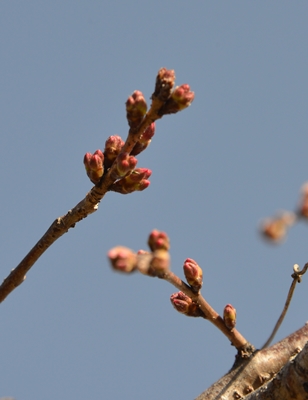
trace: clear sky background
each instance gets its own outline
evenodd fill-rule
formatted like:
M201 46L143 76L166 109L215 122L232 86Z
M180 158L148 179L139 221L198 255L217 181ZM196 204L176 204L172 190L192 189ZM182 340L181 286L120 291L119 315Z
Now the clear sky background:
M128 130L125 114L125 100L135 90L142 90L147 100L152 95L157 70L163 66L176 71L177 84L188 83L195 92L195 101L189 109L158 121L155 136L149 148L138 157L138 166L152 169L151 185L146 191L126 196L110 193L104 198L97 212L78 224L51 247L28 273L26 281L1 304L0 396L11 396L18 400L87 399L193 399L231 367L236 352L221 333L206 321L184 317L173 310L168 297L177 290L165 282L137 275L125 276L112 272L106 259L106 252L118 243L135 249L146 248L147 235L154 228L166 231L171 239L172 270L182 277L182 263L188 256L197 260L204 270L204 296L220 314L227 303L232 303L238 311L238 330L256 346L263 346L284 305L294 262L301 266L308 261L308 225L302 222L290 230L286 243L280 246L269 245L260 239L257 230L260 220L280 209L295 209L301 184L308 180L308 99L308 1L302 1L123 1L30 1L2 0L0 4L0 36L1 44L0 83L1 259L1 280L16 266L56 218L75 206L93 186L84 172L83 155L103 147L108 136L118 134L125 138ZM276 338L281 339L306 323L307 277L298 287L288 315Z

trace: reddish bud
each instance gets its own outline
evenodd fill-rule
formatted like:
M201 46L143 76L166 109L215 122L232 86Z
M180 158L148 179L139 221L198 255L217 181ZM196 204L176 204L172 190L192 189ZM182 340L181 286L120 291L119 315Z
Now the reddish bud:
M161 277L164 273L168 272L170 264L170 257L169 252L163 249L158 249L153 252L153 256L150 265L151 270L156 276Z
M153 94L152 97L153 101L156 97L159 101L163 102L166 102L169 98L171 95L175 80L175 74L174 70L168 70L165 68L161 68L158 72L158 74L156 78L155 89Z
M132 95L127 99L126 103L127 119L130 127L135 127L139 125L147 111L147 105L144 97L141 91L134 91Z
M91 181L95 184L99 183L100 180L103 175L104 171L103 163L104 159L104 156L101 150L96 150L94 154L93 155L90 153L86 153L84 157L84 163L86 171L87 174Z
M127 194L131 193L135 191L141 191L145 189L149 186L150 182L146 179L150 177L152 171L144 168L139 168L134 170L128 175L121 179L115 182L110 188L110 190L123 194Z
M298 212L301 217L308 218L308 183L306 183L302 186L301 191L301 195L299 204L298 208Z
M170 99L168 99L166 103L160 108L159 113L161 115L176 113L186 108L191 105L191 104L194 99L194 92L190 91L190 86L187 84L183 84L183 85L176 87L174 91L172 93Z
M201 267L192 259L189 258L185 260L183 267L184 273L187 281L189 285L190 285L194 292L198 292L201 288L203 283L203 273Z
M128 174L135 169L135 168L137 164L137 160L134 156L130 156L129 153L120 153L117 158L116 161L116 167L111 176L114 180L121 178Z
M116 158L121 151L122 147L124 146L124 142L121 138L120 136L116 135L112 136L111 136L106 140L105 144L104 155L104 164L105 168L109 168L113 163Z
M117 246L109 251L107 255L109 259L114 270L121 272L127 273L131 273L132 272L136 269L137 265L137 257L135 253L131 250L128 248L120 246Z
M158 249L170 250L170 242L168 237L166 233L165 232L161 232L157 230L153 230L149 236L148 240L148 244L152 252Z
M170 300L174 308L179 312L188 316L195 317L197 317L204 316L203 312L202 312L197 304L198 303L193 302L191 298L182 292L178 292L171 295Z
M261 232L265 238L270 240L274 242L279 242L283 240L286 236L288 227L292 225L295 221L296 217L294 213L283 212L280 216L274 217L276 218L267 219L262 223L261 228Z
M150 143L153 136L154 136L155 130L155 122L154 122L150 124L150 125L143 133L138 141L135 145L131 152L131 155L136 155L140 153L146 149Z
M231 330L235 327L236 323L236 310L231 304L227 304L224 309L223 316L224 321L226 326L229 330Z

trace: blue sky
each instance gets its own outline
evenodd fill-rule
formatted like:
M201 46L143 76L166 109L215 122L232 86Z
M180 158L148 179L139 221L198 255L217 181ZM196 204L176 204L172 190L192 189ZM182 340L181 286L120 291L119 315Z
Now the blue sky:
M1 272L3 279L21 260L54 220L76 205L91 188L82 163L84 154L103 147L108 136L116 133L126 138L125 100L135 89L141 90L147 99L152 95L157 70L163 66L176 71L177 84L188 83L195 92L195 101L189 109L158 121L155 137L149 148L138 157L138 166L152 169L151 186L145 191L127 196L111 193L104 198L98 211L72 229L46 252L27 275L27 280L2 303L0 396L13 396L16 400L93 399L193 399L231 367L236 353L222 334L205 321L184 317L173 310L168 299L176 290L165 282L137 275L123 276L112 272L106 260L106 252L118 243L135 249L146 248L147 235L154 228L166 231L171 239L172 270L182 277L182 263L188 257L196 259L204 270L204 296L219 313L227 303L232 303L238 311L237 328L257 348L267 339L283 307L294 263L302 265L308 261L307 247L308 227L304 222L292 228L283 246L273 246L263 242L256 233L260 220L280 209L294 209L300 187L308 179L307 156L307 138L308 3L304 1L291 2L239 1L202 2L164 1L149 2L65 1L0 1L0 7L1 74L0 163L2 188L1 205ZM308 284L305 278L297 290L288 315L277 336L277 341L302 326L307 319L303 312Z

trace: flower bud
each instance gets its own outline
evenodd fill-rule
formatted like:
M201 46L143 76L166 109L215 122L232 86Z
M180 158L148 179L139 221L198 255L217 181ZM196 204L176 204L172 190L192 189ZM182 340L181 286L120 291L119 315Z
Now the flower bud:
M226 326L229 330L231 330L235 327L236 323L236 310L231 304L227 304L224 309L223 316L224 321Z
M150 182L146 179L151 175L152 171L148 169L143 168L139 168L134 170L129 174L123 178L115 182L110 188L110 190L123 194L127 194L131 193L135 191L141 191L145 189L149 186Z
M137 160L134 156L130 156L129 153L120 153L117 158L116 161L116 167L111 176L114 180L121 178L132 172L135 168L137 164Z
M194 99L194 92L190 91L190 87L188 84L184 84L180 86L177 86L175 89L172 93L170 99L168 99L166 103L160 108L159 112L160 116L168 114L176 113L190 106L192 102Z
M193 302L191 298L182 292L178 292L171 295L170 300L174 308L179 312L188 316L195 317L197 317L204 316L203 312L202 312L197 304L198 303Z
M261 226L261 232L264 237L274 242L279 242L283 240L286 236L287 230L295 221L296 217L294 213L284 212L281 215L273 218L264 220Z
M159 249L169 250L170 248L170 242L168 237L166 233L165 232L161 232L157 230L153 230L149 236L148 241L148 245L152 251Z
M171 94L174 85L175 79L175 74L174 70L168 70L165 68L161 68L158 72L158 74L156 78L155 89L153 94L152 97L153 101L156 97L159 101L163 102L166 102L169 98Z
M201 267L192 259L189 258L185 260L183 267L184 273L187 281L193 290L193 291L197 293L201 289L203 282L203 273Z
M301 196L300 201L298 207L298 212L301 217L308 218L308 182L304 184L301 189Z
M108 251L107 255L109 259L114 270L121 272L127 273L131 273L132 272L136 269L137 265L137 257L135 253L131 250L128 248L120 246L118 246Z
M104 159L104 156L101 150L96 150L94 154L93 155L90 153L86 153L84 157L84 163L86 171L87 174L91 181L95 184L99 183L100 180L103 175L104 171L103 163Z
M138 126L142 120L147 111L147 105L144 97L141 91L134 91L132 95L127 99L126 104L127 118L129 125L129 126L133 128Z
M146 149L150 143L153 136L154 136L155 130L155 122L152 122L149 126L143 133L138 141L133 148L130 154L132 155L136 155L140 153Z
M112 136L111 136L106 140L105 144L104 155L104 164L105 168L110 168L116 158L121 151L122 147L124 146L124 142L121 138L120 136L116 135Z

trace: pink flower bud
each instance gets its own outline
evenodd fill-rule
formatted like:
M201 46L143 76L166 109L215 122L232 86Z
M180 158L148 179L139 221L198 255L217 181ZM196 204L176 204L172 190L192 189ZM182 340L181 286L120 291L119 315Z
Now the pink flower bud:
M105 168L109 168L113 163L116 158L121 151L121 150L124 145L124 141L122 140L120 136L116 135L112 136L111 136L106 140L105 144L104 155L104 164Z
M158 72L158 74L156 78L155 89L153 94L152 97L153 101L156 98L160 101L165 103L170 96L174 85L175 79L175 74L174 70L168 70L165 68L161 68Z
M203 312L202 312L197 304L198 303L193 302L191 298L182 292L178 292L171 295L170 300L175 309L179 312L188 316L195 317L197 317L204 316Z
M137 257L135 253L131 250L128 248L120 246L117 246L109 251L107 255L109 259L114 270L121 272L127 273L131 273L132 272L136 269L137 265Z
M132 95L127 99L126 103L127 119L130 127L135 127L139 125L147 111L147 105L144 97L141 91L134 91Z
M170 250L170 243L169 238L165 232L161 232L157 230L153 230L149 236L148 240L148 244L152 252L158 249Z
M186 279L188 283L192 288L194 292L198 292L201 288L203 283L203 274L202 270L198 264L192 259L189 258L185 260L183 267L184 272Z
M153 136L154 136L155 130L155 122L153 122L143 133L138 141L135 145L131 152L131 155L136 155L140 153L146 149L150 143Z
M123 194L127 194L131 193L135 191L141 191L147 188L151 182L146 179L151 175L151 170L144 168L139 168L134 170L129 174L123 178L116 181L110 188L110 190Z
M84 157L84 163L86 171L87 174L91 181L95 184L99 183L102 176L103 176L104 170L103 164L104 156L101 150L96 150L94 154L93 155L90 153L86 153Z
M284 212L282 214L276 217L270 219L266 219L261 226L261 232L265 238L274 242L279 242L286 238L287 230L295 221L296 217L294 213Z
M236 323L236 310L231 304L227 304L224 309L223 316L224 321L226 326L229 330L231 330L235 327Z
M128 174L135 169L135 168L137 164L137 160L134 156L130 156L129 153L120 153L117 158L116 161L116 168L111 176L114 180L121 178Z
M306 183L302 186L301 190L301 194L300 201L298 207L298 212L301 217L308 218L308 183Z
M191 105L191 104L194 99L194 92L190 91L190 88L188 84L184 84L182 85L175 88L175 89L172 93L170 99L168 99L164 105L160 108L159 112L160 116L168 114L176 113L186 108Z

